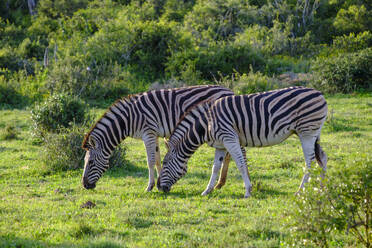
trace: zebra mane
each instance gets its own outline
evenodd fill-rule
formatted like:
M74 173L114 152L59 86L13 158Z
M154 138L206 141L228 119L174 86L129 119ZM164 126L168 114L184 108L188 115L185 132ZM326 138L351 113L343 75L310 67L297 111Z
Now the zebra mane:
M91 134L95 129L99 122L106 117L107 113L111 111L112 108L117 106L119 103L120 102L127 101L125 102L131 103L135 101L137 97L138 97L144 93L140 93L142 94L130 94L119 99L118 99L108 108L107 109L98 120L92 127L84 136L84 138L82 144L82 148L86 150L90 149L89 148L89 138Z
M205 100L188 108L180 118L176 125L177 127L178 125L178 124L184 120L187 115L194 111L197 107L206 105L210 105L208 107L208 109L211 104L213 100Z

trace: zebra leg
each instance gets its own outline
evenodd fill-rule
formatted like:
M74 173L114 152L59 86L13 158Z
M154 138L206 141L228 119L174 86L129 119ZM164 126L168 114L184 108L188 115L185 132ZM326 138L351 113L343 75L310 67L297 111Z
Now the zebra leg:
M202 194L204 196L208 194L213 191L215 183L223 161L226 156L226 150L216 149L215 154L214 164L213 165L212 172L208 186Z
M161 169L161 161L160 150L158 138L156 138L156 146L155 150L156 154L155 155L155 160L156 168L158 176L160 175Z
M315 136L303 136L299 135L305 159L306 167L306 171L304 175L298 190L296 193L298 195L303 188L305 183L307 183L309 179L310 173L309 175L309 170L311 167L311 163L315 158L315 144L317 137Z
M323 171L323 173L321 175L322 179L324 179L325 174L327 170L327 156L325 152L322 149L318 142L318 138L315 143L315 157L320 167L322 167Z
M149 135L144 135L143 139L145 146L147 154L147 162L149 173L149 179L148 186L146 190L148 192L152 190L155 184L154 173L154 169L156 162L156 156L157 138L155 135L147 134Z
M231 156L230 155L229 153L226 153L225 157L223 161L222 169L220 175L218 183L215 187L215 189L219 189L223 187L225 185L227 176L228 170L229 165Z
M242 176L245 186L246 191L244 197L247 198L251 196L252 186L250 181L249 176L248 170L245 157L243 152L239 143L239 142L238 138L236 141L226 141L225 140L224 145L227 150L231 155L231 156L234 160Z

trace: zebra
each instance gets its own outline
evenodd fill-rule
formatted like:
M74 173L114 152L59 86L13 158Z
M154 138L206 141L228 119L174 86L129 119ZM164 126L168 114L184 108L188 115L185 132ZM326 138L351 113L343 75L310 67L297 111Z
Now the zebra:
M251 184L246 161L244 147L261 147L270 146L280 143L293 134L297 134L301 142L307 168L311 167L311 163L315 158L325 174L326 169L327 157L318 142L321 130L327 115L327 104L321 92L306 87L292 87L288 88L247 95L226 96L213 102L204 102L192 109L181 119L168 141L169 149L163 160L163 166L156 185L160 191L169 192L172 185L187 172L187 162L198 147L205 143L212 147L216 148L215 158L209 183L202 195L206 195L212 191L219 171L221 167L221 160L227 151L235 161L244 181L245 187L245 197L249 197L251 193ZM304 175L298 193L309 179L308 170ZM224 173L226 178L227 168Z
M152 90L144 93L130 96L116 101L94 125L84 138L82 148L86 150L84 170L82 180L83 186L87 189L95 188L96 183L109 166L109 157L117 145L124 139L129 136L143 140L147 154L147 162L149 173L149 182L146 190L150 192L155 184L154 175L154 170L155 164L159 174L161 167L158 137L169 137L176 125L178 121L188 109L205 100L215 100L223 96L233 95L232 91L221 86L213 85L201 85L171 89Z

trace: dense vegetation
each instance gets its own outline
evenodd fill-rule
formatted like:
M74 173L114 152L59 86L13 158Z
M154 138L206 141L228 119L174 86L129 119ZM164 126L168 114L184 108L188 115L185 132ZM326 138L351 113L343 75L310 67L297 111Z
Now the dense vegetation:
M371 247L372 235L371 186L372 80L372 6L368 0L149 0L2 0L0 4L0 200L0 247L81 247L280 247ZM252 165L253 197L247 200L240 199L241 179L233 164L226 187L207 197L199 195L208 180L212 158L212 149L204 146L191 159L189 172L170 195L143 192L147 178L146 159L142 143L130 139L116 149L110 161L111 168L93 191L85 191L80 184L84 152L80 147L84 134L108 105L121 96L153 89L198 84L219 84L233 89L235 93L242 94L295 85L305 85L325 91L330 111L322 136L322 145L329 156L329 170L325 179L319 179L319 170L312 171L313 178L299 197L293 196L302 174L303 157L297 140L292 138L282 145L261 150L249 149L247 155ZM83 203L91 200L96 208L85 209Z
M262 0L221 0L181 1L173 0L131 1L66 0L62 1L44 0L5 0L0 3L0 105L22 106L42 100L55 93L64 93L78 96L87 100L115 99L125 94L146 91L152 83L184 85L229 82L231 87L239 84L238 92L247 93L257 88L253 85L246 87L236 79L247 78L256 78L260 90L262 80L272 82L269 88L287 86L289 81L298 84L311 84L326 91L335 92L349 92L362 89L371 90L371 79L372 9L368 1L344 0L284 0L280 1ZM282 73L288 76L283 81Z

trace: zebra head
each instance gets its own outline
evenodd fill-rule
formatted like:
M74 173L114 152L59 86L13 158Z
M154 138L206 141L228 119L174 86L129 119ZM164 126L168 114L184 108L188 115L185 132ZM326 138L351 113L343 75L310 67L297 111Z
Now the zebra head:
M170 149L163 159L163 164L160 175L159 175L157 183L157 188L161 191L168 193L170 190L173 184L177 182L182 176L186 174L187 170L187 163L178 156L174 149Z
M95 141L94 137L90 136L87 141L88 142L84 142L83 147L86 151L84 169L82 181L83 186L87 189L91 189L95 188L97 182L102 175L109 167L109 162L108 157L104 155L103 150L99 142Z

